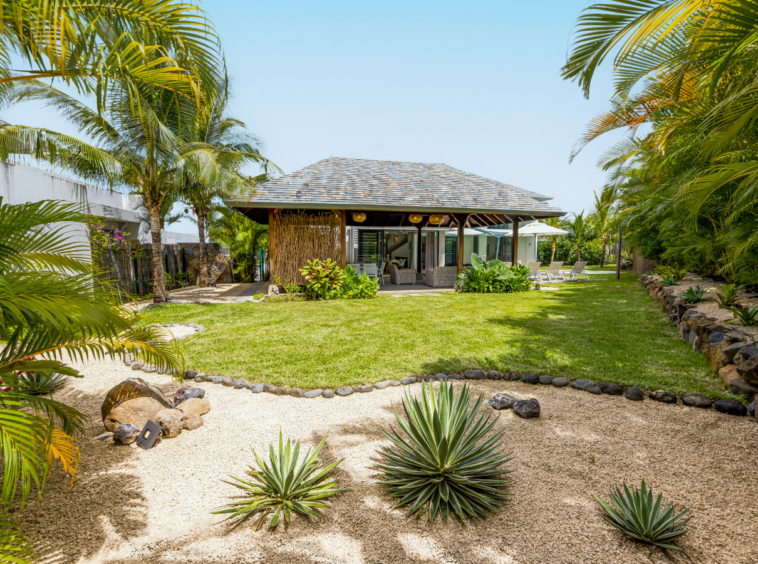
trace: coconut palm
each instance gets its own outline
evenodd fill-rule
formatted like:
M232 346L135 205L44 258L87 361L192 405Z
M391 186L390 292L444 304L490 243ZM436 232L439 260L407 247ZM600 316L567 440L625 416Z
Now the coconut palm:
M23 507L33 487L41 493L48 473L59 463L74 481L80 456L74 439L82 432L85 415L65 404L52 399L25 393L20 383L20 374L34 372L36 377L53 379L57 374L73 377L83 377L78 371L63 363L67 360L84 361L88 359L122 358L131 353L171 373L182 369L183 361L180 348L170 341L163 327L150 324L132 309L115 305L94 281L92 265L86 260L88 249L70 236L70 223L87 223L89 217L78 212L76 205L48 201L14 206L5 204L0 200L0 340L5 344L0 353L0 455L4 471L3 484L0 490L0 560L7 562L25 562L30 549L8 513L16 501Z
M580 252L583 240L590 228L590 219L584 217L584 210L579 214L575 214L572 222L567 225L570 234L574 236L577 253L577 261L581 260Z
M551 218L547 218L542 220L545 224L556 228L560 228L560 218L553 217ZM551 263L554 262L556 247L557 235L551 235Z
M268 226L256 223L234 210L222 204L212 206L209 216L209 235L212 240L229 249L237 281L242 282L254 282L257 258L259 250L268 248Z
M600 232L602 248L601 263L601 268L603 267L606 255L606 249L608 241L609 229L612 217L612 211L611 207L613 203L614 193L611 187L606 187L598 198L597 192L593 192L595 200L595 212L593 215L593 223Z

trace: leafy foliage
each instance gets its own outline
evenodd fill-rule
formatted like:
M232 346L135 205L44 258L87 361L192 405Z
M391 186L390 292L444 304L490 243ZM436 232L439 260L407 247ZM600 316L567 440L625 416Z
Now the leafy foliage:
M325 436L314 451L306 453L301 463L300 456L300 441L298 440L293 449L291 439L284 441L280 430L278 456L274 453L274 447L270 444L269 461L268 465L252 450L260 470L250 469L247 473L251 479L244 479L233 477L234 482L223 481L242 490L245 499L232 502L223 509L213 511L213 514L228 514L227 520L233 520L235 528L250 518L257 515L256 530L261 528L267 516L273 513L269 525L270 530L276 528L282 517L289 524L293 512L300 515L317 517L320 513L316 510L331 507L322 501L349 489L337 489L338 481L330 478L331 471L341 463L341 459L319 470L322 460L316 458L327 437Z
M694 288L690 287L681 295L687 303L697 303L703 300L705 292L699 285Z
M69 377L62 374L38 372L21 372L19 375L19 385L22 392L33 395L41 395L50 394L65 384Z
M337 263L330 259L323 261L319 259L313 259L306 264L303 268L299 269L306 281L305 292L307 298L316 300L335 299L340 297L345 287L346 273L341 269Z
M743 307L736 307L732 308L735 321L740 321L741 324L745 326L753 326L758 325L758 306L751 308L745 306Z
M734 284L728 284L726 285L720 285L720 293L717 294L716 298L720 308L725 309L731 309L736 303L738 291L745 286L738 286Z
M510 267L498 259L494 259L485 263L478 254L472 252L471 259L472 267L465 269L459 276L459 283L463 292L480 293L496 293L528 291L532 284L528 279L529 271L528 267L519 265Z
M352 266L347 265L345 271L344 288L340 296L349 299L366 299L376 297L380 287L378 279L374 278L370 278L364 272L360 276L356 276L356 271Z
M676 278L678 277L670 276L663 276L661 284L664 286L670 286L675 285L680 281Z
M512 458L509 454L502 454L498 451L502 430L487 437L498 418L490 420L490 413L478 414L483 395L470 407L468 385L464 386L457 399L450 383L441 382L436 398L432 389L423 384L421 401L406 394L403 403L405 420L392 408L398 424L408 438L404 438L393 427L390 433L383 432L392 444L380 448L384 461L378 465L384 476L383 483L392 497L400 498L392 508L410 504L407 515L427 513L430 522L439 513L446 522L451 511L462 521L466 515L486 517L488 511L496 510L507 499L510 480L501 476L510 472L502 467Z
M631 492L625 483L623 493L619 488L610 493L612 506L595 496L596 501L600 504L604 512L603 518L626 535L644 543L677 550L681 549L668 543L688 532L684 528L689 520L685 515L691 510L685 509L679 513L675 512L673 504L669 504L662 512L662 495L660 494L654 499L652 490L647 489L644 479L640 489L634 488Z
M656 274L657 274L663 278L669 278L674 279L676 284L683 279L686 274L686 270L682 269L678 269L671 267L663 265L657 265L655 269Z
M214 241L229 249L234 267L234 273L236 281L249 283L255 280L258 263L258 251L268 247L268 226L258 224L232 209L222 205L212 205L209 217L209 236Z

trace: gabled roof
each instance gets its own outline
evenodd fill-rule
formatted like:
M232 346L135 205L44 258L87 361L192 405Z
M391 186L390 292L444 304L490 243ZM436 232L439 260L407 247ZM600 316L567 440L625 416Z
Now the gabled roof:
M545 216L564 215L561 210L546 203L548 197L497 181L461 171L444 164L369 160L331 157L292 173L259 185L255 194L247 194L225 203L234 208L332 209L425 211L430 212L501 213L518 213Z

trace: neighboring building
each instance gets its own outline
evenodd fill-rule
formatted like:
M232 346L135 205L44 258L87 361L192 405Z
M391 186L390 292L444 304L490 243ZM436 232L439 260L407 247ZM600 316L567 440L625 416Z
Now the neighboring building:
M151 243L151 237L148 224L145 220L146 216L140 197L97 187L31 166L11 164L0 162L0 195L5 203L11 204L30 203L46 200L59 200L82 204L85 211L104 218L106 227L110 230L120 229L130 234L129 238L138 240L142 243ZM164 231L161 238L165 244L198 242L198 234L187 234ZM86 229L81 225L71 225L71 236L83 241L88 239Z
M417 276L403 275L404 280L433 278L435 269L457 272L470 263L472 253L513 263L533 261L536 254L537 236L519 238L518 227L539 219L562 216L565 212L546 203L550 197L461 171L443 164L394 162L331 157L303 169L257 186L256 191L225 203L257 222L270 225L269 239L272 274L299 282L298 268L309 258L333 258L343 265L347 263L376 264L381 273L389 270L395 280L398 267L416 271ZM306 257L303 253L321 255Z

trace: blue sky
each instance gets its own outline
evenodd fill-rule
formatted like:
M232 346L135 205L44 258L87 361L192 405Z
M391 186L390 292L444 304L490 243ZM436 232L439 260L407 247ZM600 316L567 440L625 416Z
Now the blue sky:
M379 2L301 1L260 2L220 0L203 4L220 33L232 82L231 114L240 119L263 141L265 154L287 173L329 156L445 163L462 170L553 196L555 204L570 213L592 208L593 190L601 190L606 175L596 167L597 159L619 135L594 142L569 166L570 151L590 119L607 108L612 87L607 67L599 75L588 102L575 84L561 80L560 70L571 42L572 26L589 1L566 0L537 3L508 1L432 2L415 0ZM25 105L14 108L3 117L12 122L70 130L54 113ZM180 230L194 231L187 222Z

